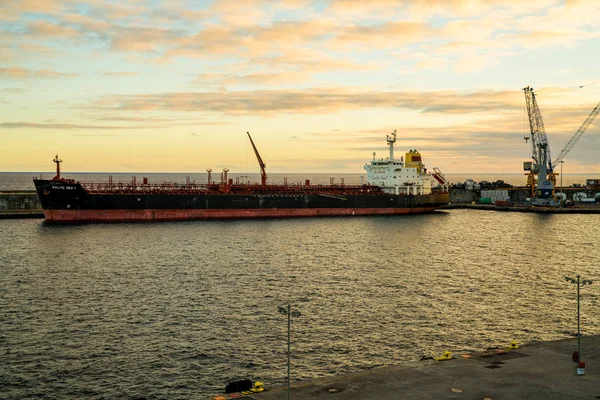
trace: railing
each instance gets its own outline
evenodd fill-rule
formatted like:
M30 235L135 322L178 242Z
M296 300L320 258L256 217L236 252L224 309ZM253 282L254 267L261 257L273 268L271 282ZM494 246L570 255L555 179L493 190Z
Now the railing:
M244 183L240 184L236 183L220 183L205 184L185 183L141 184L134 182L124 183L120 182L116 183L110 181L108 182L85 182L80 184L87 192L97 194L101 193L106 194L222 194L226 193L241 194L258 194L262 193L277 194L318 194L323 192L341 194L377 193L381 192L380 188L376 186L366 185L308 185L301 183L282 185L262 185L259 183Z

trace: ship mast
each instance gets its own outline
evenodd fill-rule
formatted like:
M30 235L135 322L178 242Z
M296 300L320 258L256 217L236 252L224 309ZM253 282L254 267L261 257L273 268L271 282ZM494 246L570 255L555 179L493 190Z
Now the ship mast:
M386 139L389 146L389 159L393 161L394 159L394 151L393 147L395 142L396 142L396 130L394 130L394 132L390 135L386 135Z
M60 163L62 163L62 162L61 158L60 160L57 153L55 157L53 160L54 163L56 163L56 175L54 178L54 180L60 180Z
M262 186L266 186L267 176L265 169L266 166L262 160L258 151L251 137L249 132L247 132L247 134L249 138L254 151L261 169L261 184Z

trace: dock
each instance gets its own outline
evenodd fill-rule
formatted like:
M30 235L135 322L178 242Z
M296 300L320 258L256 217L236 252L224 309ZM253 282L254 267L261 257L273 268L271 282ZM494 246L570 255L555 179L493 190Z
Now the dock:
M440 210L449 209L467 209L476 210L499 211L530 213L555 214L600 214L600 204L583 205L577 205L570 207L539 207L528 205L511 205L507 206L503 205L485 204L449 204L440 208Z
M520 345L518 349L495 349L479 353L465 354L453 354L453 359L445 361L426 360L379 368L357 373L334 376L307 382L295 383L291 388L291 398L295 400L343 399L347 400L392 399L478 399L486 400L517 399L547 400L552 399L600 399L600 335L581 336L581 352L585 367L584 375L577 375L578 364L573 361L573 353L577 348L577 338ZM269 389L267 391L242 397L247 399L264 400L287 399L287 387Z

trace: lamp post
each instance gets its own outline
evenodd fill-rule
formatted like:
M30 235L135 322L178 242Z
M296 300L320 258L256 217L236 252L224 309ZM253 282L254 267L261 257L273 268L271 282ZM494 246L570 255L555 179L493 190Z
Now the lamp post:
M561 193L563 193L563 165L564 161L562 159L560 162L561 170L560 174L561 180L560 178Z
M288 341L287 346L288 344L287 357L287 374L288 400L290 399L290 390L291 392L290 383L290 357L291 351L290 353L291 347L291 317L300 317L301 313L298 311L291 311L291 305L288 304L287 306L278 306L278 311L279 313L287 316L288 322Z
M564 278L566 281L577 285L577 330L578 328L577 335L577 360L578 364L581 360L580 345L580 291L580 286L591 285L593 281L586 279L581 280L580 275L576 275L576 279L565 276Z

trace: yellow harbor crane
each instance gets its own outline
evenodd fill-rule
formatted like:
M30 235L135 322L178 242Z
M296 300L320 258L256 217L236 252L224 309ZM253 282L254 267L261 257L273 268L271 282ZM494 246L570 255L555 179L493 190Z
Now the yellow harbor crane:
M556 178L557 174L553 171L555 165L558 165L567 155L600 112L600 103L598 103L583 123L571 138L554 161L551 158L550 149L546 132L541 113L539 109L533 88L527 86L524 90L531 134L532 156L533 161L524 162L524 170L527 176L527 185L531 187L532 204L538 206L554 206L558 205L556 198L554 189L556 184Z

